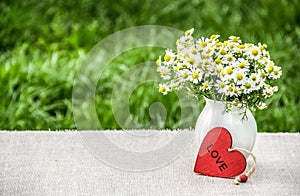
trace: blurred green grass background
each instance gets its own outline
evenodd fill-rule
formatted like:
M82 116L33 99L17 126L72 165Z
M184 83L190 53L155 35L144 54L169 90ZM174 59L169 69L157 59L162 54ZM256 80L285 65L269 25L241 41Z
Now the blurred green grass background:
M183 31L194 27L196 37L218 34L224 39L231 35L239 36L244 42L267 43L272 59L283 69L283 75L279 83L279 92L273 96L267 109L254 113L260 132L296 132L300 130L300 73L300 2L296 0L266 0L258 1L246 0L242 1L236 0L208 0L174 1L166 0L154 1L122 0L116 1L98 0L42 0L1 0L0 6L0 130L37 130L76 129L73 119L72 108L72 87L78 69L91 48L101 40L113 33L123 29L140 25L160 25L173 27ZM163 53L163 49L144 49L128 51L113 61L115 69L107 70L101 84L97 86L96 103L103 129L116 129L120 128L113 116L111 102L111 95L114 82L111 75L120 74L129 67L145 61L155 61L158 56ZM154 101L162 102L168 110L168 115L164 127L172 129L183 128L177 126L177 122L180 117L180 106L175 95L162 96L158 93L155 84L147 84L144 88L140 87L134 91L130 99L130 111L140 123L149 121L148 107ZM194 121L198 116L187 117ZM205 104L201 101L201 107Z

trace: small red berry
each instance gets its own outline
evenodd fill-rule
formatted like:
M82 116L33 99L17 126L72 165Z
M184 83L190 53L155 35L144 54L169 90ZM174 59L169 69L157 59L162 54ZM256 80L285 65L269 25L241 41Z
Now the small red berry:
M244 183L246 182L248 178L247 175L244 174L240 176L240 181Z

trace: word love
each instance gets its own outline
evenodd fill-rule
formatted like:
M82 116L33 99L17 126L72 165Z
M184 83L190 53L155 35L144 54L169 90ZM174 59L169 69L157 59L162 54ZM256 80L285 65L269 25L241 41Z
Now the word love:
M245 170L246 166L246 160L243 154L236 150L229 151L227 150L232 148L232 139L231 135L229 131L223 127L216 127L211 129L204 138L200 146L196 160L195 164L194 171L199 174L216 177L229 178L237 176Z
M224 161L225 160L221 160L221 156L219 156L219 152L216 150L214 150L210 151L210 150L213 145L214 144L212 144L208 146L207 149L207 150L210 154L212 158L216 159L216 162L215 162L218 166L221 172L223 172L227 167L228 169L228 167Z

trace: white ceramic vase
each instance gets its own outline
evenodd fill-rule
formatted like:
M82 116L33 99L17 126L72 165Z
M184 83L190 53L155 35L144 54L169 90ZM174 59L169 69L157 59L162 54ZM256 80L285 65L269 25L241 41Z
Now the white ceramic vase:
M237 147L246 149L252 151L255 143L257 132L257 127L255 119L249 109L246 110L247 119L243 120L241 114L243 110L238 108L234 108L228 112L225 112L225 104L221 102L205 98L206 104L199 117L196 124L195 129L195 135L197 146L199 147L203 139L208 131L215 127L223 127L227 129L230 133L232 137L232 147Z

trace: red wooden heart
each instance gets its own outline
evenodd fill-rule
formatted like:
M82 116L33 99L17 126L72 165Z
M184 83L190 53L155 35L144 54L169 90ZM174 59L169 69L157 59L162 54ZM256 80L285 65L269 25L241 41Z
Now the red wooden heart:
M197 157L194 169L194 172L204 175L217 177L228 178L234 177L240 174L245 170L246 166L246 160L242 153L236 150L232 151L227 150L232 147L232 140L231 135L228 130L222 127L216 127L211 129L204 138L201 144Z

